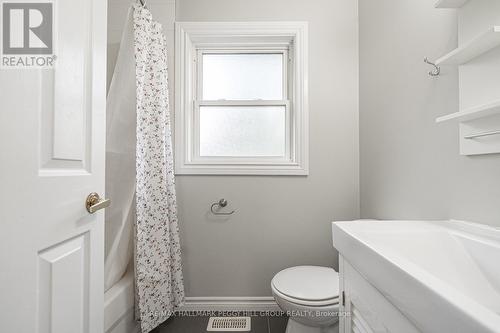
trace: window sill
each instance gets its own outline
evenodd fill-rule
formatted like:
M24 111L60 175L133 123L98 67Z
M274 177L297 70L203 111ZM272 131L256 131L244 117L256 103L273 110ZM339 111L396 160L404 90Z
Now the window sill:
M301 166L294 164L292 165L191 165L177 166L175 172L176 175L249 175L274 176L278 175L289 176L308 176L309 171L307 166Z

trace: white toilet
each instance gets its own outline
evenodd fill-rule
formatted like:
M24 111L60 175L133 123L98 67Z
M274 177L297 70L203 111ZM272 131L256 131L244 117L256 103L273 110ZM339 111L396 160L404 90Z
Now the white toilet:
M339 290L339 280L338 273L333 269L328 267L312 266L297 266L285 269L276 274L272 280L271 284L273 296L281 309L286 312L289 317L286 333L338 333Z

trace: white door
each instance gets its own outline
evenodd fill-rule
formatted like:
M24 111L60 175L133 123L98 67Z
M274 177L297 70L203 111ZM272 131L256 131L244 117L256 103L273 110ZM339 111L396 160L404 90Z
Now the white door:
M57 59L55 69L0 69L0 333L78 333L82 332L99 333L103 331L103 296L104 214L102 210L90 215L84 204L88 194L94 191L104 196L105 141L106 0L54 0L54 42Z

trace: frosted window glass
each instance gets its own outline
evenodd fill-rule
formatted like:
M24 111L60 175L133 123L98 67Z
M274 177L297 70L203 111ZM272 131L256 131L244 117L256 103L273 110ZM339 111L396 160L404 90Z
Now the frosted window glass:
M202 106L200 109L200 156L229 156L240 157L263 156L285 156L285 106Z
M283 100L283 54L203 54L203 100L217 100L221 99L232 100L252 100L256 99L271 100Z

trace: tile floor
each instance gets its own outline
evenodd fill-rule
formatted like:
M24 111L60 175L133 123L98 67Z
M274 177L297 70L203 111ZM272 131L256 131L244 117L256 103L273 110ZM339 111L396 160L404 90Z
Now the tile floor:
M150 333L202 333L207 332L206 330L210 316L201 315L203 316L196 315L198 316L175 316L169 319ZM286 328L287 318L286 316L277 316L275 315L269 316L264 313L251 314L251 332L256 333L284 333ZM223 316L225 315L215 313L213 316ZM247 314L237 314L244 317ZM232 316L236 314L231 314Z

